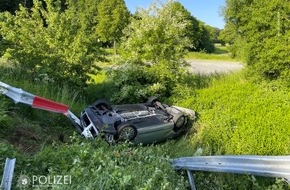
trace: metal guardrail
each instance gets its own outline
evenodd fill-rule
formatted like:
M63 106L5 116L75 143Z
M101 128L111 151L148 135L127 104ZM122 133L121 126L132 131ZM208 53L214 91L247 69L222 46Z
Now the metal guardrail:
M13 176L16 160L15 158L13 159L6 158L5 167L4 166L4 171L1 183L0 189L6 190L10 190L11 188L11 187Z
M172 160L173 167L177 170L186 169L189 178L189 182L192 190L196 190L195 184L193 176L193 171L203 171L216 172L229 173L242 174L262 176L269 177L275 177L284 178L290 184L290 156L199 156L195 157L187 157L179 158Z

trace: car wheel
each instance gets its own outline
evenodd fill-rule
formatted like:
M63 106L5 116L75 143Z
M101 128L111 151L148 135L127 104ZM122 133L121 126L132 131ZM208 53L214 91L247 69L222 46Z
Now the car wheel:
M123 141L132 141L137 135L137 129L133 126L129 124L124 124L122 125L121 125L117 128L118 132L118 140Z
M102 100L98 100L93 103L92 106L101 110L105 109L104 108L108 110L112 110L112 106L111 106L110 102L106 101L108 100L100 99Z
M173 119L172 119L174 123L174 131L176 132L183 128L186 124L187 122L187 118L184 114L180 113L176 114L174 114L173 117Z

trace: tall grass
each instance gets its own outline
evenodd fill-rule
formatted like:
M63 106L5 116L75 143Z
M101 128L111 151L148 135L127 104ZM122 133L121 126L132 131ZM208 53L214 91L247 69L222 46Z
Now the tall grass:
M189 107L197 111L199 116L198 127L198 135L193 139L195 146L199 146L206 150L207 154L239 154L276 155L285 155L290 154L290 108L290 95L289 90L285 89L275 90L270 89L268 85L257 85L247 80L242 73L224 77L217 80L213 80L209 87L195 91L194 96L178 98L175 101L182 105Z
M185 84L180 84L177 88L174 95L169 100L175 104L193 109L198 113L198 120L194 127L196 133L183 141L183 143L179 142L172 150L174 157L184 156L205 155L290 155L290 122L289 118L290 112L290 94L288 89L272 83L263 82L259 84L254 83L242 72L237 74L216 76L209 78L201 77L205 83L201 83L195 78L188 78ZM276 181L270 178L257 178L249 176L224 174L204 173L197 173L196 178L197 188L207 190L216 189L285 189L289 189L288 185L280 180Z
M22 104L17 104L15 105L13 101L7 97L0 95L0 142L9 142L22 151L29 154L37 152L44 146L50 144L54 141L59 141L58 136L64 133L73 134L74 129L68 119L63 115L31 108L32 107ZM59 102L69 105L71 110L78 116L86 104L85 99L78 91L77 89L73 89L67 86L58 86L46 80L32 80L28 77L21 75L21 71L11 65L4 62L0 66L0 81L24 90L30 93Z

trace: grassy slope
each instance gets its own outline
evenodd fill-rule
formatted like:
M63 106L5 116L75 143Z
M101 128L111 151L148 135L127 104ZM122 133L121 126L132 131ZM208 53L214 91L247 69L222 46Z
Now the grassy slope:
M271 155L283 155L290 154L290 116L290 92L286 89L282 89L278 90L272 87L268 84L263 84L257 85L246 79L242 73L223 77L217 80L213 80L208 88L196 90L193 96L175 100L181 105L195 109L199 113L198 128L199 132L193 141L207 150L207 154L248 154Z
M177 157L182 156L205 155L290 155L290 121L289 117L290 113L290 96L289 89L278 89L270 84L253 84L250 80L245 77L244 72L230 75L212 78L210 82L202 85L201 88L193 87L183 88L183 93L179 93L172 97L172 101L181 106L187 107L196 110L198 114L198 121L194 126L196 132L190 137L179 142L172 154ZM256 178L244 176L224 174L204 173L198 173L197 178L198 189L215 189L217 186L220 189L287 189L290 187L280 181L275 182L270 178Z

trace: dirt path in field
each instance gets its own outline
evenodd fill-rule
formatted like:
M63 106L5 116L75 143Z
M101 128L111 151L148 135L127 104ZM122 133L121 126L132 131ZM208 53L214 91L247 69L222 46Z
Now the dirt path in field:
M186 61L190 64L189 69L191 72L196 73L203 74L208 75L206 74L221 73L226 73L238 71L244 68L244 66L242 63L236 62L223 61L205 60L188 60Z

